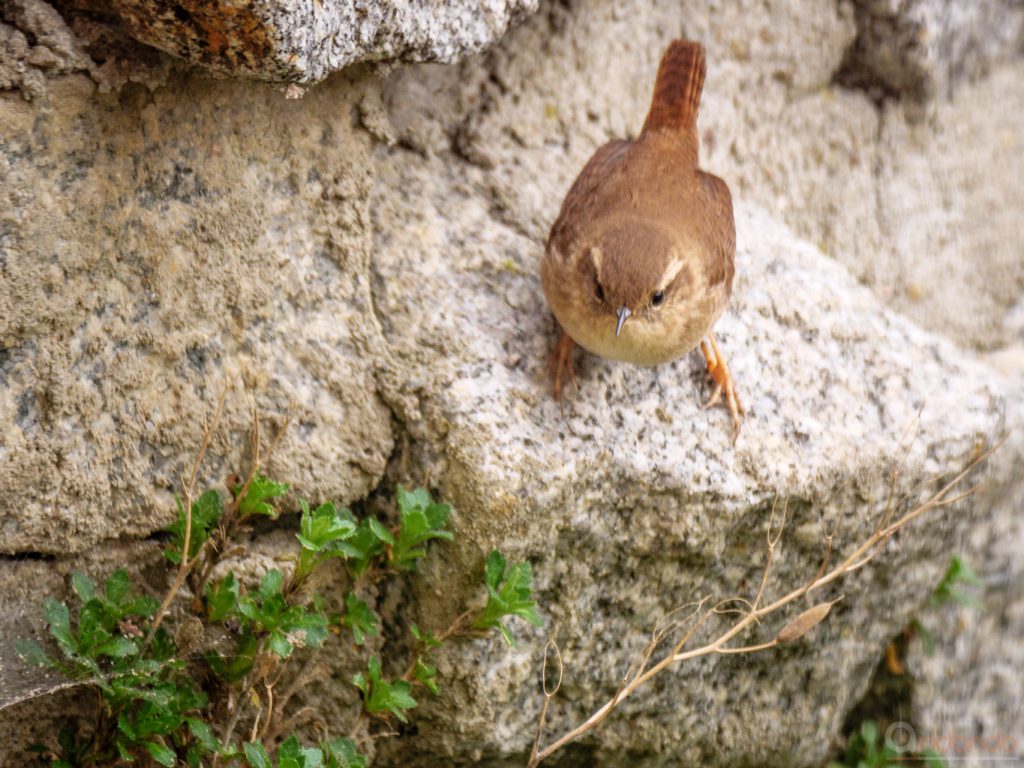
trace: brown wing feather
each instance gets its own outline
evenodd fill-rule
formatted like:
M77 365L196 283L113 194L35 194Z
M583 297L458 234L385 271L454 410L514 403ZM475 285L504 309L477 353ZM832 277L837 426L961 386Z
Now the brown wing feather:
M574 227L587 218L580 216L583 207L594 204L595 200L594 192L621 163L633 142L628 140L617 140L605 144L596 151L576 179L566 196L558 218L552 227L548 241L549 249L552 245L564 256L568 255L569 247L576 234Z
M705 250L705 262L710 286L725 281L727 291L731 293L731 287L734 274L735 240L735 226L731 194L724 180L700 170L701 190L707 218L704 237L708 246Z

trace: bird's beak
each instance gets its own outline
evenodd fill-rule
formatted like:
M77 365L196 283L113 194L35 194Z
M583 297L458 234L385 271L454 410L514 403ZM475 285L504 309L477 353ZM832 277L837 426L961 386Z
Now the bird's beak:
M625 322L631 314L630 310L627 306L623 305L616 310L618 318L616 330L616 337L619 337L622 328Z

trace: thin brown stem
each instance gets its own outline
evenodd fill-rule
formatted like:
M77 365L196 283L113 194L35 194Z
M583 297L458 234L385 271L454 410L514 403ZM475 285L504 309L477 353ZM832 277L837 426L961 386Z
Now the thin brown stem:
M188 481L183 484L185 527L181 557L178 570L174 580L154 618L149 632L143 645L143 653L149 647L169 609L171 603L178 593L194 561L189 559L192 529L192 502L195 484L200 466L208 449L214 433L219 423L227 393L227 386L225 385L218 400L212 420L205 426L200 446L193 462Z
M289 686L277 699L276 709L279 714L283 714L287 705L296 692L302 688L311 678L318 662L320 649L318 648L312 651L304 664L302 668L294 678ZM279 723L271 733L272 738L278 736L282 731Z
M763 607L759 607L765 576L750 611L745 613L728 629L712 641L700 647L686 651L681 650L692 636L710 616L724 613L723 607L731 600L724 600L704 612L689 634L677 643L672 652L652 667L637 674L609 700L582 723L542 749L535 747L528 762L528 768L534 768L553 753L595 727L610 714L613 709L646 682L673 664L711 654L750 653L769 649L779 644L777 637L765 643L734 648L728 647L727 643L763 617L770 615L802 596L826 586L866 564L882 544L911 522L930 510L951 505L969 496L976 491L976 486L953 496L948 495L973 469L999 449L1005 441L1005 437L992 448L973 457L966 467L925 501L890 523L892 511L888 509L883 519L887 524L877 527L872 534L837 566ZM769 532L769 553L775 547Z

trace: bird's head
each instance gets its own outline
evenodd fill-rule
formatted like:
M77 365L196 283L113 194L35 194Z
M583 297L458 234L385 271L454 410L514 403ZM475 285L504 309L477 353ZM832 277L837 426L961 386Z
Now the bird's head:
M658 325L662 314L689 297L693 276L687 261L671 238L657 228L636 221L619 223L602 231L586 244L577 265L583 274L584 300L591 302L593 313L604 316L620 337L627 322Z

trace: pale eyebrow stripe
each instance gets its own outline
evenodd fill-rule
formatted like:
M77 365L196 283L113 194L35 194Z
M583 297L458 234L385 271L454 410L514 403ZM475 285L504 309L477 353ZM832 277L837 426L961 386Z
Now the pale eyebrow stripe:
M590 250L590 256L594 264L598 277L600 277L603 258L603 255L599 247L593 246Z
M664 290L677 276L686 265L684 260L677 258L673 258L663 274L657 290Z

